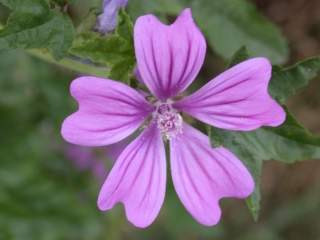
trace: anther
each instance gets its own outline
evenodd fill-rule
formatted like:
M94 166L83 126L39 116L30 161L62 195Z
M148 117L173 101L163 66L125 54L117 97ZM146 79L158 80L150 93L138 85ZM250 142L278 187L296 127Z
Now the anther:
M169 140L177 135L182 133L182 128L183 120L181 116L176 110L172 108L171 104L167 103L158 103L155 111L153 116L162 135L165 139Z

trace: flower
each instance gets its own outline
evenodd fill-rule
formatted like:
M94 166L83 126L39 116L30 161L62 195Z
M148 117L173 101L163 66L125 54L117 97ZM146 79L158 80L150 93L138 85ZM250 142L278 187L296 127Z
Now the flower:
M197 75L204 61L206 50L205 39L193 21L190 9L185 9L171 26L163 25L154 15L146 15L137 19L134 29L135 50L138 70L143 82L148 88L154 97L146 96L124 84L115 81L93 77L80 77L71 83L71 94L79 103L79 110L65 120L62 127L62 136L71 143L89 146L100 146L112 144L125 138L137 130L141 125L145 126L141 134L126 147L120 155L102 187L98 199L98 207L102 210L109 210L118 202L124 203L127 219L137 227L147 227L154 221L159 212L164 200L166 185L166 159L164 139L169 141L170 153L171 173L175 190L186 209L199 223L209 226L217 224L221 215L219 200L225 197L246 198L254 191L254 182L249 172L239 159L224 147L212 148L208 137L187 123L183 121L182 112L210 125L228 130L249 131L264 126L279 126L285 119L285 112L269 95L267 89L271 74L271 65L266 58L254 58L243 62L222 73L194 93L186 97L180 95L190 85Z
M100 15L98 17L97 27L96 27L98 31L105 34L114 30L116 26L117 22L117 17L119 9L126 6L128 1L129 0L104 0L103 3L103 13Z

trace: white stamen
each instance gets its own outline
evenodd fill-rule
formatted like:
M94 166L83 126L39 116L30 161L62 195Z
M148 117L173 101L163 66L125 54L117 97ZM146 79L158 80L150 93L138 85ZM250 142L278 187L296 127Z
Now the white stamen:
M162 135L165 139L169 140L177 136L177 135L182 133L182 130L183 120L181 116L176 110L172 108L171 104L169 103L158 102L157 104L156 102L156 109L153 115L153 116Z

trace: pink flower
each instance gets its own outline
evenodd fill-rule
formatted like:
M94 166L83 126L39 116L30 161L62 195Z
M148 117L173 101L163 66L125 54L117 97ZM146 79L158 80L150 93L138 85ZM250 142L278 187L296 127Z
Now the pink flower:
M118 202L123 202L128 220L138 227L147 227L154 221L159 212L164 200L166 185L166 156L163 138L168 140L170 147L171 174L176 192L187 210L199 223L210 226L217 224L221 215L219 200L225 197L246 198L254 191L254 183L252 177L240 160L228 150L222 147L216 148L211 147L207 136L183 121L182 112L192 116L201 121L219 128L242 131L249 131L264 126L279 126L285 119L285 114L282 108L269 96L267 88L271 75L271 65L266 58L254 58L241 63L221 74L190 96L184 97L179 96L195 79L204 61L206 50L205 39L193 21L190 9L185 9L173 24L169 26L163 24L153 15L142 16L136 22L134 30L135 49L139 72L143 82L155 97L145 97L137 91L119 82L93 77L82 77L74 80L71 86L71 94L79 103L79 110L64 121L62 128L62 134L67 141L76 144L90 146L100 146L112 144L125 138L138 129L143 123L145 127L142 133L123 150L103 185L98 198L98 207L102 210L109 210Z

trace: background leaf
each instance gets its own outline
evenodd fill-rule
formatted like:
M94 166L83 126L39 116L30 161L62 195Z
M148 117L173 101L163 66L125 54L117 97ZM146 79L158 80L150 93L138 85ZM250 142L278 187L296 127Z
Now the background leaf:
M308 83L320 73L320 57L315 57L305 60L301 61L292 66L286 68L282 68L277 66L273 67L273 76L269 88L271 96L280 102L280 103L284 103L288 97L293 96L300 89L308 85Z
M282 63L286 61L288 56L288 48L286 40L281 34L278 28L269 21L258 12L253 4L245 0L226 0L222 1L200 0L186 0L193 11L194 16L200 27L204 32L208 39L210 45L215 51L226 59L230 59L236 50L245 45L250 56L266 56L274 63Z
M95 195L99 185L88 173L84 174L76 170L64 153L65 144L61 140L59 132L61 120L73 109L67 88L71 74L17 51L1 52L0 69L1 73L0 78L0 131L2 136L0 140L0 160L1 164L0 173L0 239L13 240L39 240L78 239L84 240L91 239L102 239L105 226L104 217L96 210Z
M153 13L151 14L156 14L156 15L164 20L166 15L177 15L182 9L184 4L179 0L156 0L152 1L138 0L133 1L128 1L128 9L131 16L135 19L140 16L143 15Z
M94 63L106 66L110 68L109 77L116 80L128 81L132 77L133 69L135 65L135 57L133 45L133 27L129 16L122 10L119 13L119 19L117 27L114 34L106 35L102 35L99 33L91 31L87 31L79 33L70 51L72 54L82 58L87 59Z
M74 30L73 25L69 17L62 13L55 10L51 10L45 0L1 0L0 2L11 9L12 12L7 21L7 25L0 31L0 50L7 49L13 49L20 48L24 49L39 48L45 48L49 49L53 56L57 59L61 59L67 52L70 47L71 47L74 36Z
M235 65L249 58L250 57L246 47L244 46L243 46L236 51L232 57L230 62L228 68L230 68Z

